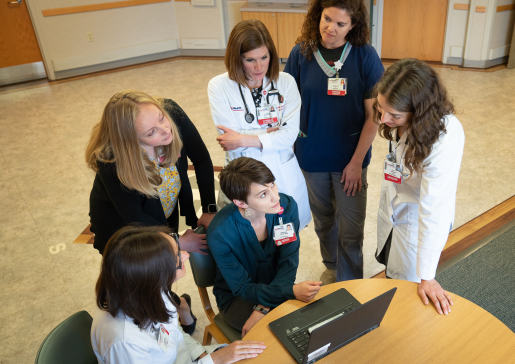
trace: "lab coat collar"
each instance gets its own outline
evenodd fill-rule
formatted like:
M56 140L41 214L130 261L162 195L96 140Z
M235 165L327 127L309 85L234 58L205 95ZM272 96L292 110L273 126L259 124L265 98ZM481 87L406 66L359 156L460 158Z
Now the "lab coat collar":
M405 132L401 137L398 142L396 141L397 137L398 128L395 128L392 135L393 139L392 142L394 146L394 150L398 146L402 144L406 144L406 142L408 131Z

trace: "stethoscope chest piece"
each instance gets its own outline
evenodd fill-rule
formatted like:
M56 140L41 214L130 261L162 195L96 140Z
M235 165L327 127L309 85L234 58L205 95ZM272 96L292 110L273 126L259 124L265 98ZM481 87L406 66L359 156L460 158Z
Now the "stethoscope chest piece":
M250 124L251 123L254 121L254 115L248 112L245 115L245 121Z

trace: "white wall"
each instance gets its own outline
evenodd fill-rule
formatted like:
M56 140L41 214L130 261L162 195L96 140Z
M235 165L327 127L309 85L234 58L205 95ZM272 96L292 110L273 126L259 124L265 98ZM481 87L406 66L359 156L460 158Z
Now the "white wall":
M196 45L195 49L218 49L225 48L221 16L221 1L216 2L214 6L195 6L189 2L175 2L176 16L176 20L179 33L179 37L181 41L181 48L192 48L191 44ZM211 47L205 48L200 44L217 44L216 48Z
M509 55L509 47L511 40L515 15L515 10L496 12L498 6L513 4L515 0L451 0L449 1L442 63L459 64L468 67L476 67L485 68L504 61L503 57ZM469 10L454 10L454 3L469 4ZM483 6L487 9L485 13L476 12L477 6Z
M119 60L124 57L135 57L151 53L165 52L171 50L177 42L178 34L174 4L170 2L65 15L43 17L42 10L64 7L110 2L110 0L29 0L29 9L47 68L49 78L54 80L56 68L64 67L69 68L80 67ZM93 34L94 42L88 41L88 32Z

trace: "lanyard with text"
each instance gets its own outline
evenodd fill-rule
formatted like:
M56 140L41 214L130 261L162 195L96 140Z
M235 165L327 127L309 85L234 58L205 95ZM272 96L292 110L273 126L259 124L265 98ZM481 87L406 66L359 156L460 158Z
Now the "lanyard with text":
M393 149L392 145L392 141L389 141L389 154L386 156L384 168L384 177L386 181L390 181L399 184L402 182L402 177L406 177L410 174L403 174L403 167L401 163L397 163L396 158L396 150Z
M274 239L276 246L280 246L297 240L296 235L294 231L294 227L292 222L285 224L283 222L282 215L285 210L282 206L278 214L279 218L279 225L274 226Z
M335 62L333 70L336 72L335 77L328 78L328 86L327 95L334 96L345 96L348 92L348 83L346 78L340 78L339 73L345 61L344 56L347 50L349 43L348 40L344 48L341 56L339 60Z
M262 96L266 96L266 103L264 106L256 107L257 114L258 118L258 123L260 126L267 127L276 126L279 122L279 110L280 104L284 102L284 98L274 86L273 81L271 83L271 90L262 90ZM276 94L278 103L270 104L270 96L272 96Z

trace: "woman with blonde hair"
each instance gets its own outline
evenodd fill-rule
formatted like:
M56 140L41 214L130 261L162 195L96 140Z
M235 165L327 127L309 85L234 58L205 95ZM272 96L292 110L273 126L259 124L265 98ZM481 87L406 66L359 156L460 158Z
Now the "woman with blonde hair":
M371 159L371 146L377 131L377 126L373 120L373 88L384 72L384 68L375 50L368 43L370 38L368 14L363 0L311 0L297 44L291 51L284 71L292 75L296 81L302 97L302 108L300 118L300 131L304 137L297 140L295 150L308 187L309 200L318 238L323 262L327 269L320 278L325 284L339 281L363 278L363 247L367 197L367 169Z
M197 225L208 226L216 211L213 167L208 151L197 130L186 114L174 101L167 99L157 99L143 92L131 90L119 91L110 99L105 108L100 122L94 126L86 152L86 163L96 174L90 197L91 230L95 235L94 247L102 253L107 242L116 231L129 224L136 223L147 226L168 226L177 232L179 221L179 213L186 218L186 224L196 229ZM204 234L196 234L189 228L180 238L181 245L185 251L204 253L201 249L207 248ZM197 220L192 191L187 174L188 158L193 162L201 198L203 215ZM184 330L194 330L194 316L190 321L186 314L184 324L193 325ZM184 294L186 303L190 306L190 297Z
M209 82L208 91L212 116L215 124L221 134L216 139L226 153L226 164L230 161L243 156L253 158L262 162L270 169L275 177L279 191L294 198L298 206L300 222L299 228L303 229L311 220L306 185L293 150L293 145L298 135L299 129L300 97L295 81L291 76L279 71L279 60L275 46L267 29L260 20L246 20L237 24L230 33L225 59L225 65L228 72L215 77ZM232 202L219 193L219 206L222 207Z
M388 68L376 87L375 118L379 124L379 134L389 141L389 152L384 163L384 178L377 221L377 260L386 265L386 274L388 278L408 280L419 283L418 293L426 305L431 300L440 314L449 314L452 300L435 279L436 269L454 220L457 184L464 146L465 135L461 124L454 114L454 107L441 80L433 69L426 63L416 59L402 59Z

